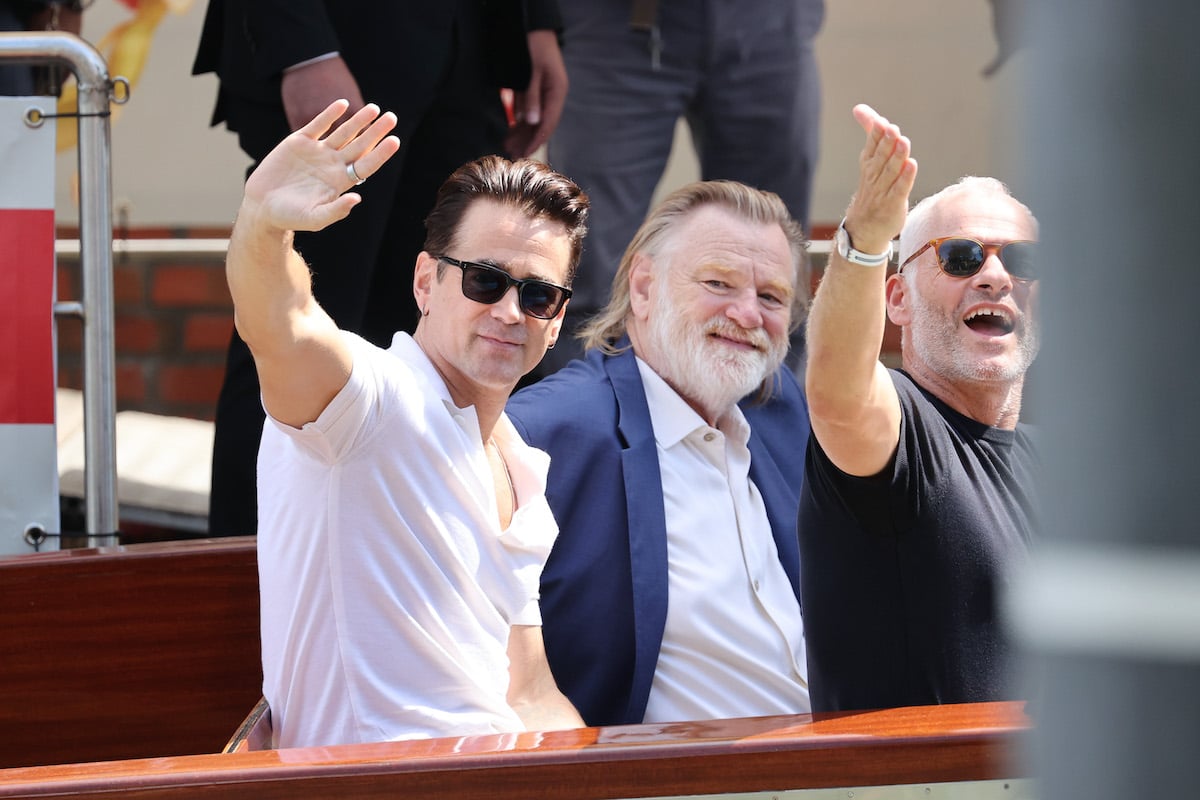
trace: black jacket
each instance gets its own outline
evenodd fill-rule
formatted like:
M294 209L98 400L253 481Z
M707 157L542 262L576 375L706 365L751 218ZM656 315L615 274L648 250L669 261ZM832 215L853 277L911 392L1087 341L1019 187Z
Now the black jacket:
M281 106L279 83L283 69L330 52L339 52L359 84L365 99L403 116L406 106L423 107L437 87L454 46L480 48L494 86L521 89L528 85L531 67L524 34L530 30L562 29L557 0L439 0L430 3L393 0L210 0L192 74L215 72L222 81L213 123L227 120L226 96L234 95L256 103Z

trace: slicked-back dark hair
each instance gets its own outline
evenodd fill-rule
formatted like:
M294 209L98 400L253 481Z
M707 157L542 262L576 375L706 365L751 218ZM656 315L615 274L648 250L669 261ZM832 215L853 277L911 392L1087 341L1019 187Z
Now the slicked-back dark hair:
M539 161L528 159L513 161L494 155L474 160L457 169L440 187L434 207L425 220L426 234L424 250L434 256L450 253L460 225L468 207L477 200L486 199L516 208L531 218L542 218L559 222L566 227L570 244L570 259L567 282L568 286L573 281L580 257L589 210L589 200L580 187L568 178Z

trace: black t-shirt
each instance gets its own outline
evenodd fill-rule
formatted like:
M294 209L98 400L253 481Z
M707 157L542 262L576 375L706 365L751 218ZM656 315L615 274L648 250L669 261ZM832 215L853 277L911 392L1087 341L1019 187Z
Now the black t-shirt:
M892 371L902 410L899 444L892 463L875 477L859 478L842 473L829 461L814 437L810 438L799 515L801 582L813 709L819 711L1010 699L1012 695L1006 638L997 608L1013 567L1024 561L1034 531L1037 458L1028 425L1005 431L962 416L920 388L904 372Z

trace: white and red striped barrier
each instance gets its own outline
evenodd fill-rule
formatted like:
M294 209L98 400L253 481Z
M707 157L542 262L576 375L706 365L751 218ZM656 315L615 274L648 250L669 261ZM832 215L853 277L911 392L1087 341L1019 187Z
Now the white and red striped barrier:
M31 525L52 533L60 530L55 415L56 361L53 313L55 298L54 224L54 181L55 125L30 128L24 122L27 110L33 106L51 114L55 106L51 98L0 97L0 554L33 552L24 535ZM49 538L41 549L57 548L57 539Z

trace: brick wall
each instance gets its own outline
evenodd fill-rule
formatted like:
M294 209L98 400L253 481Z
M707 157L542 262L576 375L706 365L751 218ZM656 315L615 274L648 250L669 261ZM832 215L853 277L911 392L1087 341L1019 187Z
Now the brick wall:
M225 354L232 328L232 307L224 275L223 239L206 242L186 240L173 246L166 240L132 240L114 247L113 266L116 397L118 410L130 410L211 420L224 371ZM59 386L82 388L82 322L76 318L59 318ZM58 297L60 301L81 299L81 276L78 256L60 252L58 263Z

